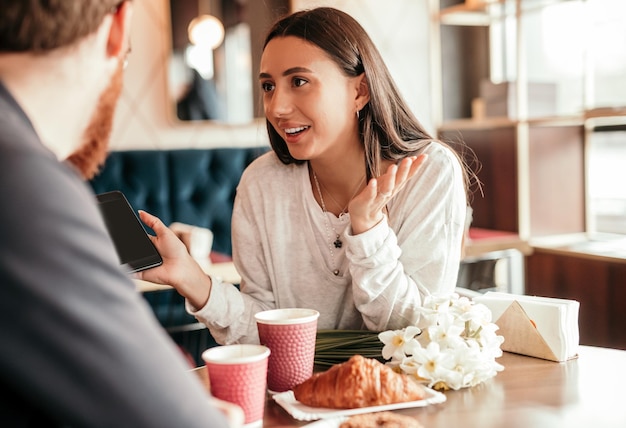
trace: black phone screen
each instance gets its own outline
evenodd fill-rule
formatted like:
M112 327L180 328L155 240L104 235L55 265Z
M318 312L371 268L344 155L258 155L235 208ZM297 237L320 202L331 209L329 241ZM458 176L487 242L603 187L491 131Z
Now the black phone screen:
M117 190L97 195L100 210L109 233L116 249L120 262L128 272L136 272L160 265L163 260L150 240L141 222L123 194Z

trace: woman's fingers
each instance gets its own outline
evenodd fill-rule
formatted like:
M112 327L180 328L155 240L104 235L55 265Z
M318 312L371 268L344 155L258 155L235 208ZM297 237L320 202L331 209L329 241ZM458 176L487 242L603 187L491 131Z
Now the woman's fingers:
M155 232L156 236L149 235L160 254L164 259L164 266L167 266L167 260L181 257L187 253L187 249L182 242L171 229L168 228L159 218L139 209L140 219Z
M399 167L395 164L388 167L387 171L382 176L378 178L378 196L385 198L389 198L393 195L397 174Z
M407 179L412 177L426 160L428 156L427 154L420 154L419 156L415 157L410 166L409 173L407 177Z
M404 159L397 164L390 165L383 175L371 179L364 190L351 200L349 206L349 210L351 218L351 225L354 234L358 234L368 230L379 222L384 213L384 208L395 195L417 171L426 158L425 154L417 156L412 156Z
M404 158L398 165L398 170L395 176L394 188L399 189L408 178L411 167L414 162L415 157Z
M162 221L157 217L147 212L142 210L138 210L139 216L142 222L152 229L157 235L157 236L162 234L168 229Z
M426 154L422 154L418 156L412 156L404 159L400 162L399 166L399 170L396 176L396 186L401 186L409 179L414 176L414 175L425 160L427 156Z
M413 156L403 159L397 164L390 165L385 173L378 178L378 196L385 198L390 198L401 189L404 184L412 177L413 177L426 158L427 154L422 154L418 156Z

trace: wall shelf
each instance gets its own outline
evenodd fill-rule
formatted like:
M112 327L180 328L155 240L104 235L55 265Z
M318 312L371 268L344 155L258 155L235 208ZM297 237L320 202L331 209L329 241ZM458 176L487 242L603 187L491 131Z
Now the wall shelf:
M440 99L433 103L441 107L438 137L453 143L460 140L474 151L483 166L478 175L483 185L484 197L476 196L472 204L474 212L472 227L490 231L505 231L514 241L501 243L513 246L515 239L530 249L525 254L525 294L580 300L580 336L582 344L626 348L626 334L621 327L626 321L626 288L622 286L626 268L626 237L602 241L589 234L588 176L589 148L592 134L601 131L626 131L626 106L610 106L618 100L626 88L616 84L624 73L612 75L599 73L594 63L584 63L595 55L586 41L604 29L592 16L584 15L585 25L554 29L555 33L543 33L538 23L545 18L543 11L554 6L550 13L564 21L570 21L560 14L582 6L603 6L604 20L623 36L622 24L608 12L603 0L501 0L482 9L473 1L449 6L451 1L440 0L439 13L434 14L433 33L439 61L433 67L433 85L439 88ZM514 117L474 116L474 97L481 96L479 88L484 79L493 80L494 69L509 79L508 95L516 96L512 104L505 104L504 110L519 113ZM530 86L535 82L552 82L559 97L554 114L533 116ZM561 42L560 49L581 59L576 70L552 63L557 55L543 53L547 43L546 34ZM509 57L493 59L493 38L505 34L514 39L498 45ZM484 16L482 21L470 16L479 12ZM543 55L537 62L531 55L539 52ZM504 17L509 27L503 31ZM572 34L581 38L572 42ZM478 244L472 251L481 252Z
M438 17L439 21L442 25L471 26L489 26L494 20L502 18L502 10L500 6L504 4L503 0L482 1L480 0L466 0L465 2L440 9Z

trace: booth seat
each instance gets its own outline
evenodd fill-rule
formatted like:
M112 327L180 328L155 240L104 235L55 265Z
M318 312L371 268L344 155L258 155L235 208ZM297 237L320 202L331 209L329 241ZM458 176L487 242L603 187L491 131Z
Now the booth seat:
M89 182L96 194L119 189L125 195L135 210L141 209L159 217L167 225L177 222L210 229L213 234L211 260L216 261L226 260L232 255L231 234L231 219L236 187L245 168L256 158L267 151L269 147L262 147L115 151L110 153L100 173ZM216 344L207 330L185 311L183 298L173 289L143 293L159 321L195 364L201 364L201 351Z

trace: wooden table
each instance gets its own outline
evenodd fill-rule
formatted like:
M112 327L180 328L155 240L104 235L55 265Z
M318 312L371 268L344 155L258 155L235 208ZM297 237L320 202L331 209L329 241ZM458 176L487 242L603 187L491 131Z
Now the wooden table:
M626 351L592 347L580 346L579 358L563 363L558 363L507 353L498 360L505 368L497 376L474 388L446 392L447 399L445 403L421 408L398 410L397 412L415 417L426 428L441 427L445 428L466 427L497 428L586 427L601 428L626 427ZM310 422L296 421L268 396L263 427L294 427L303 426ZM195 370L206 383L206 370L202 367Z

